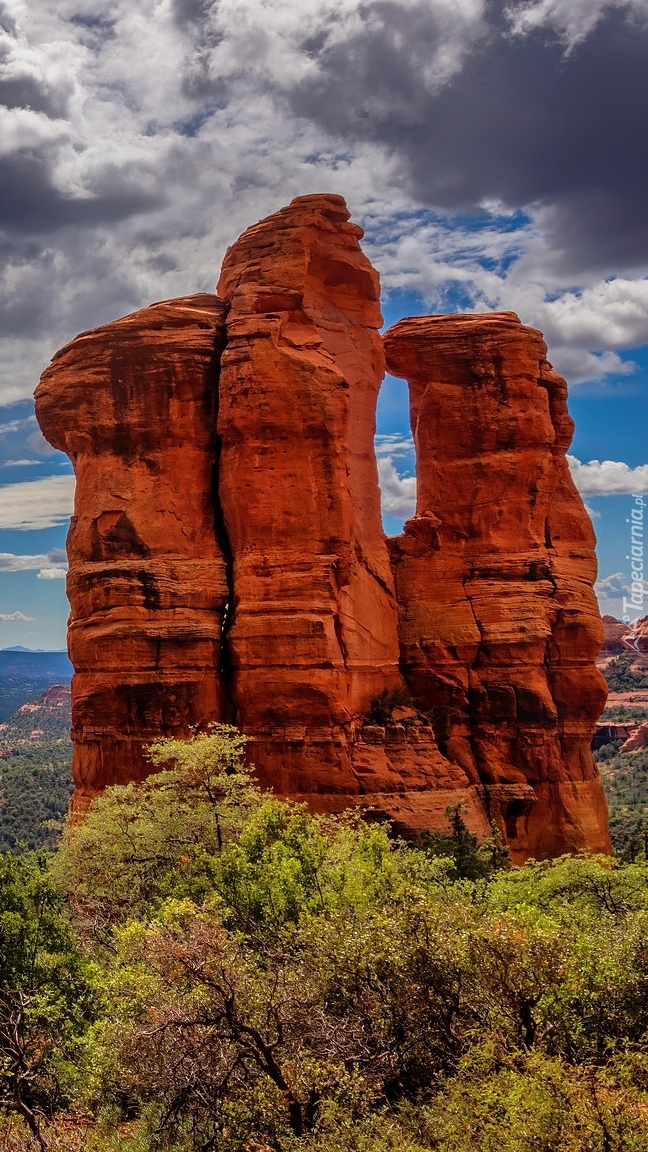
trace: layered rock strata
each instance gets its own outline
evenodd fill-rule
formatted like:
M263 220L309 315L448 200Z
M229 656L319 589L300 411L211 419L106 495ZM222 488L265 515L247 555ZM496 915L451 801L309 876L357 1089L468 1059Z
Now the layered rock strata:
M224 305L215 296L204 294L163 302L78 337L56 355L36 390L36 414L46 439L72 459L76 477L75 507L67 543L69 562L67 588L71 611L67 644L75 670L72 685L73 770L76 788L72 807L84 809L91 798L108 785L142 778L149 770L144 744L165 735L188 735L190 728L229 713L221 666L221 623L228 598L225 559L216 535L213 475L216 462L215 418L219 363L224 337Z
M417 508L400 537L390 542L400 613L402 668L414 697L436 717L435 728L445 756L461 765L474 785L483 784L488 812L504 827L514 857L547 856L574 849L609 850L605 799L590 749L595 722L606 701L606 686L594 663L604 637L592 586L596 575L593 530L565 460L574 427L566 409L566 383L551 370L540 333L523 326L513 312L482 315L421 317L402 320L385 335L388 371L408 379L417 468Z
M228 304L227 343L221 365L218 431L221 446L219 495L232 563L233 594L228 639L231 696L239 726L255 734L254 761L262 781L319 809L363 801L408 827L430 823L430 801L438 821L439 798L429 793L438 786L465 785L464 776L438 753L431 727L416 721L407 725L366 725L373 698L404 688L399 671L398 615L388 554L382 527L374 444L376 400L384 372L378 275L360 249L361 229L349 222L349 212L340 196L306 196L248 230L227 253L217 291Z
M232 720L253 738L250 752L262 782L323 812L368 805L403 832L444 828L446 807L462 802L468 826L483 838L495 820L508 838L514 858L608 847L603 792L587 745L605 693L593 662L602 638L592 587L595 572L591 526L571 481L564 454L572 434L563 381L550 370L541 337L509 313L483 317L430 317L400 322L384 341L390 370L409 379L419 488L417 513L389 548L382 531L374 439L376 400L385 367L377 275L358 245L361 236L340 196L302 197L246 232L226 254L218 293L164 302L78 338L55 357L37 389L37 416L48 440L71 456L78 481L69 540L75 807L79 808L109 783L141 778L148 770L145 743L218 720Z

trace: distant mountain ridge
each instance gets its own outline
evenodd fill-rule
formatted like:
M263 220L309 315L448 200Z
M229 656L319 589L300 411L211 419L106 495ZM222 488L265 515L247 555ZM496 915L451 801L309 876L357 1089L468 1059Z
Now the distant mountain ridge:
M0 649L0 724L12 716L19 707L53 684L69 685L73 670L72 665L65 651L36 651L20 649Z
M70 679L73 671L73 667L65 650L51 651L31 650L17 647L0 649L0 677L35 677L57 681L66 681Z

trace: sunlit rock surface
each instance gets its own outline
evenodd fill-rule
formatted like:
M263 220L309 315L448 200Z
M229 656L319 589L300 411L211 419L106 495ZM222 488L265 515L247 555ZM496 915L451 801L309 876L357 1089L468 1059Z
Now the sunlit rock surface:
M580 848L603 851L609 848L605 799L590 748L595 723L605 703L606 686L594 663L604 637L593 587L596 571L594 532L565 460L574 427L566 409L566 383L551 370L540 333L522 325L514 313L409 318L398 323L384 336L388 370L409 380L411 420L417 459L417 508L401 535L390 542L401 618L402 668L415 699L438 715L436 728L443 752L486 787L488 812L505 825L512 851L519 856L543 856Z
M79 809L109 783L141 778L149 769L143 747L154 738L231 719L253 738L250 754L262 782L323 812L367 805L406 834L445 827L445 808L461 802L467 824L483 839L495 821L509 842L514 859L609 847L605 801L588 744L606 696L595 662L603 632L592 587L595 575L592 529L564 457L572 435L564 381L550 370L542 337L509 313L404 319L381 340L378 276L359 247L362 234L338 195L305 196L245 232L226 254L217 292L167 301L78 337L55 357L37 389L37 415L46 438L72 458L77 479L76 506L69 537L75 805ZM396 540L384 540L373 438L376 404L387 352L388 370L409 380L418 480L417 513Z
M72 806L83 808L96 793L112 783L141 779L149 770L143 745L162 735L188 735L191 726L228 713L220 664L221 623L228 596L225 560L215 530L213 475L216 459L215 414L220 353L224 342L224 305L213 295L203 294L160 303L76 338L58 353L42 377L36 393L36 416L48 441L71 457L76 475L75 508L68 537L70 614L68 645L75 672L72 683L73 769L76 788Z

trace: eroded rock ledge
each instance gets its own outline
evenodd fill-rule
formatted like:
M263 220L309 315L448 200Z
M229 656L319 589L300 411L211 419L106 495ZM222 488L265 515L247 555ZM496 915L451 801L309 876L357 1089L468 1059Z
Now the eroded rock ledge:
M462 801L468 825L483 837L497 821L516 860L578 849L609 850L604 796L589 745L606 690L594 663L603 634L594 593L594 534L564 458L572 434L564 381L552 372L541 336L509 313L411 318L398 323L380 340L379 278L359 247L361 235L340 196L304 196L243 234L226 255L216 297L206 294L163 302L77 338L53 358L36 391L37 417L47 439L72 459L77 479L75 511L68 539L75 796L77 810L108 784L146 775L145 743L161 735L181 735L216 720L234 721L254 738L250 753L263 783L325 812L360 804L392 819L404 833L443 826L446 806ZM376 402L387 354L388 370L409 380L418 483L417 512L394 541L383 536L374 448Z

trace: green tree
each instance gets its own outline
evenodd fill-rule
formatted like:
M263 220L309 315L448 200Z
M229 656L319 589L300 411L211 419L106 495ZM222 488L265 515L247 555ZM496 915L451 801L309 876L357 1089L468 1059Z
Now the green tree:
M74 1080L73 1062L91 1006L90 992L64 900L48 872L47 859L44 855L16 857L7 854L0 856L0 1109L13 1111L23 1117L35 1139L42 1145L40 1126L41 1118L50 1115L67 1100Z
M424 831L420 838L420 845L429 855L445 857L453 862L452 875L458 879L476 880L487 877L499 869L508 867L510 863L508 850L498 829L493 826L492 835L480 845L477 836L470 832L463 818L462 810L463 803L446 808L445 816L449 826L449 833Z

